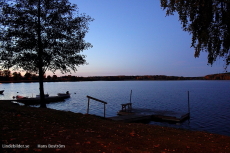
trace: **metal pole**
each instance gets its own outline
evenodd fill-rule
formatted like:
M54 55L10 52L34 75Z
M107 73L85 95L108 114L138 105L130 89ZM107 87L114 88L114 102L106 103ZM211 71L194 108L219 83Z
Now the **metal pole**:
M105 117L105 102L104 104L104 119Z
M188 112L190 115L190 107L189 94L189 90L188 92Z
M131 89L130 98L130 104L131 102L132 91Z
M87 114L89 114L89 106L90 98L88 98L88 103Z

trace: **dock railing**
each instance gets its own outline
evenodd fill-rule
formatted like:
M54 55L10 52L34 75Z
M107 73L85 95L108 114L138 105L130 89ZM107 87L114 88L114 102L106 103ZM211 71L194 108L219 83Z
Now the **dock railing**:
M87 114L89 114L89 105L90 99L100 102L104 104L104 119L105 117L105 104L107 104L107 102L103 101L93 97L87 95L86 97L88 98L88 105L87 110Z

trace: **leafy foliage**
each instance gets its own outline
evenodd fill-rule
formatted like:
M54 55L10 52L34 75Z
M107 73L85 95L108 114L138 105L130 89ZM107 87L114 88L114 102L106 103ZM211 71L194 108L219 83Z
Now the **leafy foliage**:
M80 54L80 52L93 46L89 43L85 42L84 38L89 29L88 26L93 19L85 14L79 14L77 10L77 6L70 3L66 0L41 0L41 12L39 17L38 14L38 0L9 0L7 2L3 0L0 4L0 63L3 68L7 69L11 68L18 69L22 68L27 71L38 73L39 62L38 51L39 53L38 32L39 28L38 19L40 16L41 43L42 51L42 69L44 73L47 70L54 72L59 69L63 73L77 70L76 66L86 64L85 55Z
M182 25L184 31L188 31L192 36L192 45L195 49L195 57L199 57L201 51L208 52L208 63L212 65L218 57L224 57L226 64L226 69L230 62L230 0L161 0L161 7L166 10L166 15L173 15L176 11L179 15L179 20L181 21Z
M9 70L2 70L4 71L0 70L0 76L9 77L11 77L11 71Z
M0 3L0 65L6 69L12 68L17 69L23 69L27 71L39 73L39 83L41 107L46 107L44 100L44 95L43 76L47 69L53 72L60 70L63 74L64 72L77 71L76 66L86 64L85 56L80 54L80 52L93 46L89 43L85 42L84 38L86 33L88 32L88 23L94 19L84 14L79 15L77 11L77 6L70 3L66 0L2 0Z

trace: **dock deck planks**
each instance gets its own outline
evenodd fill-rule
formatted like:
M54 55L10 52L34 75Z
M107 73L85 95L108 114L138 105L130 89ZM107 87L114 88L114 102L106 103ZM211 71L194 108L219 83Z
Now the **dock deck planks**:
M129 122L127 123L134 122L138 122L142 121L151 120L151 116L149 115L134 114L129 114L131 115L117 116L107 118L115 121Z
M181 113L170 111L155 110L145 109L133 109L133 111L129 113L130 112L120 112L118 116L111 117L107 118L115 121L130 122L139 122L143 121L143 122L147 120L151 121L158 121L175 122L182 122L190 118L190 113Z

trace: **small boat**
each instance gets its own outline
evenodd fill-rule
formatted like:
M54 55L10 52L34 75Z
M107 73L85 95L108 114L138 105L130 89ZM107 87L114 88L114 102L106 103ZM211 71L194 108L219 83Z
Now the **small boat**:
M45 99L44 99L46 104L54 102L58 102L65 101L65 99L70 97L70 93L68 91L65 93L58 93L58 96L49 96L49 94L45 94ZM32 97L30 98L18 95L16 97L17 100L15 101L23 103L26 105L37 105L41 103L40 100L40 95L36 95L36 97Z
M49 95L49 94L44 94L45 98L50 96ZM40 98L40 95L36 95L36 98Z
M24 97L24 96L17 95L16 98L17 100L24 99L28 99L28 97Z
M57 95L60 97L66 98L70 98L70 93L58 93Z
M35 97L37 98L31 98L20 96L19 96L16 101L22 103L24 103L26 105L38 105L42 102L40 102L40 96L39 98ZM45 99L44 99L46 104L54 102L60 102L66 100L64 99L68 97L60 96L48 96L50 97L45 97Z
M0 94L3 94L4 90L0 90Z

